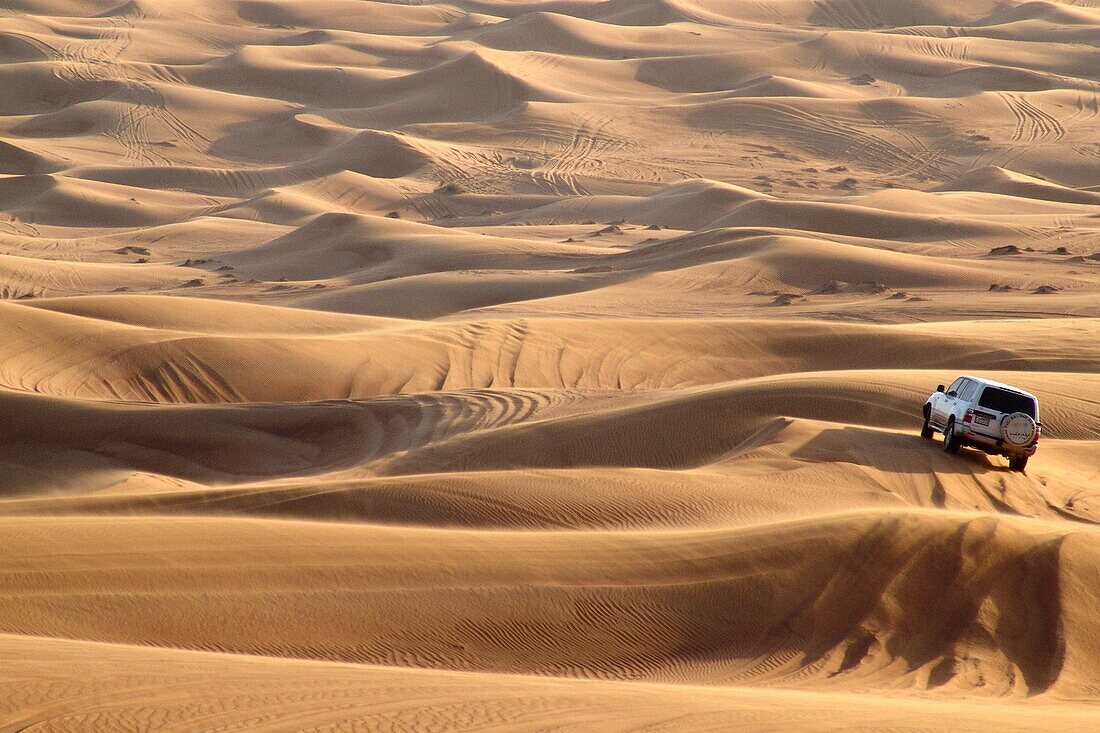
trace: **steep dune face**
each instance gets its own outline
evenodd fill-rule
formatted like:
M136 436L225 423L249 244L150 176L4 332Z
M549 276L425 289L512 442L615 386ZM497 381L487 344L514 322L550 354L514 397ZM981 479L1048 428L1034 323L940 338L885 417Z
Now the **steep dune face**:
M589 0L417 2L19 0L0 9L0 593L0 729L533 730L1091 730L1099 724L1100 524L1100 8L1093 2L822 0ZM927 395L964 372L1002 380L1038 395L1043 439L1024 473L969 447L952 456L918 434Z
M292 526L238 521L165 520L155 529L138 519L10 519L4 525L11 550L34 555L42 535L64 532L84 559L62 575L44 563L35 579L72 597L73 611L53 613L38 633L135 643L157 639L177 646L386 664L609 677L728 682L746 677L805 686L825 677L841 688L873 688L881 680L924 687L985 688L982 692L1036 694L1061 685L1074 694L1073 678L1089 669L1075 669L1062 648L1093 635L1095 628L1060 632L1063 599L1085 606L1096 598L1060 590L1061 564L1095 561L1096 543L1051 528L1006 520L885 512L711 532L669 532L655 545L647 533L555 535L401 530L304 523ZM17 632L45 614L31 584L17 583L4 606L4 631ZM174 571L111 560L123 546L169 557ZM202 559L220 546L218 563ZM869 553L877 559L870 568L860 561ZM412 614L420 620L415 631L405 620ZM136 598L125 592L136 586L146 591ZM253 627L278 630L259 636Z

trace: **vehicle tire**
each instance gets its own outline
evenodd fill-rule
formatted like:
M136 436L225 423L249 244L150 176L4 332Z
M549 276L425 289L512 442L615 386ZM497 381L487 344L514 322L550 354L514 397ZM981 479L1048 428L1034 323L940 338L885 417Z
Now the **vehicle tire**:
M948 423L944 431L944 435L942 449L949 454L957 454L961 446L961 442L956 433L954 418L950 418Z
M930 423L930 408L927 404L923 411L924 419L922 428L920 434L922 439L933 439L934 431Z
M1010 470L1018 472L1023 472L1025 469L1028 462L1028 456L1017 456L1009 458L1009 464Z

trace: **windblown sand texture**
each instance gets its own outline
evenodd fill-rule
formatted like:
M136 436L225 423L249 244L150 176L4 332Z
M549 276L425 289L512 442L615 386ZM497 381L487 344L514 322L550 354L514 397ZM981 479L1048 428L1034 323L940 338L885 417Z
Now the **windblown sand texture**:
M1100 730L1100 47L1100 1L938 0L461 0L407 4L353 0L9 0L0 14L0 730L990 730ZM1039 395L1045 436L1025 475L972 450L951 457L917 435L925 395L964 372L1014 383Z

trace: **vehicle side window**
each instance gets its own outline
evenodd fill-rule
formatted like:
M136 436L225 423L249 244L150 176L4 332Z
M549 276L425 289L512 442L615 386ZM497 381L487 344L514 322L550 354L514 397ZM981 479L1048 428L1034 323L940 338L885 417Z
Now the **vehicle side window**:
M947 395L957 395L958 391L964 380L961 378L959 378L948 387L946 391Z
M964 401L970 401L975 395L978 385L978 383L971 380L964 380L964 384L960 390L959 397Z

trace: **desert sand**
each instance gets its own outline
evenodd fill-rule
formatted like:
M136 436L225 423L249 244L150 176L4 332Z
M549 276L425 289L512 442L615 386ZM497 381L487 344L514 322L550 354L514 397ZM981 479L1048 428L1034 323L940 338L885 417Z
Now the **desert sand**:
M0 8L0 731L137 730L806 730L1082 731L1100 728L1100 1L990 0L458 0L409 4L362 0L13 0ZM924 397L961 373L977 373L1031 390L1040 398L1044 437L1025 474L972 449L951 457L918 435Z

